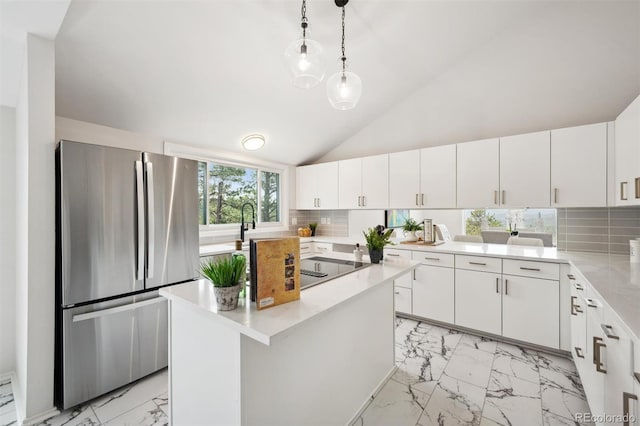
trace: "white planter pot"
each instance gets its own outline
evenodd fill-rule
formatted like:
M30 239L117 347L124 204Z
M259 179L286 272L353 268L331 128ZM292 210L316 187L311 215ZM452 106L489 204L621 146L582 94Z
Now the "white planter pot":
M240 284L235 286L227 287L214 287L214 293L216 298L217 306L218 311L226 311L233 310L237 308L238 301L240 288Z
M417 234L416 236L416 231L404 231L405 241L417 241L418 239Z

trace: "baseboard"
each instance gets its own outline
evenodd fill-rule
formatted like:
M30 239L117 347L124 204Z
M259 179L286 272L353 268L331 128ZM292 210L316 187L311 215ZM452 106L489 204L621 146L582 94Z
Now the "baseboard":
M377 385L374 389L371 396L365 401L353 416L346 424L345 426L353 424L362 414L379 393L383 387L391 378L395 373L398 367L394 363L393 367Z
M54 407L44 412L30 417L23 420L22 422L18 421L18 424L24 426L40 424L45 420L54 416L60 414L60 411Z
M57 415L61 412L54 407L50 409L28 418L23 418L19 407L23 407L23 402L21 398L22 397L20 393L16 391L16 384L18 383L17 376L15 372L0 374L0 380L3 380L7 378L11 378L11 383L16 415L17 425L22 426L34 425L42 423L44 420Z

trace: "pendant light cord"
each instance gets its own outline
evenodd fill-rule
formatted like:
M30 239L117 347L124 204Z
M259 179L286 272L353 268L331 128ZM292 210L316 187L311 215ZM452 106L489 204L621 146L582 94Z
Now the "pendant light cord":
M306 15L306 0L303 0L301 8L301 25L303 32L303 40L306 39L306 31L308 24L307 18Z
M346 7L342 6L342 39L341 44L342 56L341 58L342 62L342 66L343 76L346 70L346 58L347 60L345 53L345 8Z

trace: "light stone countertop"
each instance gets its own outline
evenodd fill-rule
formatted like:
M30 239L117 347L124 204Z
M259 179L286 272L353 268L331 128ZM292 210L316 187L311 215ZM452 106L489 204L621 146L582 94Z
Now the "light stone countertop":
M240 300L237 310L218 312L212 285L207 280L202 280L161 288L159 293L173 302L189 305L216 321L264 344L270 345L273 339L281 338L298 325L305 321L313 319L341 304L373 288L407 273L416 268L420 262L400 259L389 259L378 265L373 265L301 291L300 300L258 311L254 303L247 303L246 299ZM352 255L332 253L326 257L350 259Z

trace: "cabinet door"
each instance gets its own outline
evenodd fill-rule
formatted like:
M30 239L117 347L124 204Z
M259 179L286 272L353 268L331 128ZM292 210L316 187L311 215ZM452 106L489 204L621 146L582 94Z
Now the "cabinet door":
M604 359L606 349L598 347L601 343L606 344L604 335L601 328L604 319L603 312L603 306L599 299L599 295L593 293L593 289L590 285L586 287L587 295L585 299L587 323L587 336L586 343L587 349L585 358L587 366L586 372L581 378L589 406L593 414L600 414L604 413L604 387L605 373L597 371L595 362L597 353L600 358Z
M420 160L420 150L407 151L389 154L389 206L392 208L411 208L420 207L420 190L419 186Z
M616 205L633 205L640 204L640 97L638 97L618 116L615 122L615 172L616 180L615 184L616 196Z
M454 269L424 265L420 265L416 270L413 285L413 314L418 316L449 323L454 323Z
M394 303L396 312L411 314L412 312L412 289L402 287L394 286Z
M550 199L550 131L532 133L500 138L500 202L503 207L548 207Z
M358 158L353 159L343 160L338 162L339 189L339 209L355 209L361 207L362 201L362 159Z
M555 207L574 207L607 206L607 123L602 123L561 129L551 131L551 205Z
M500 291L501 285L500 274L455 269L455 324L466 327L498 335L501 334L502 313L501 308L501 295Z
M314 165L317 191L317 208L326 210L329 209L338 209L338 162L330 162Z
M306 210L315 208L316 190L316 183L314 166L302 166L296 168L296 208L299 209Z
M466 208L497 207L499 203L498 193L499 189L499 139L484 140L457 144L457 208Z
M383 209L388 207L389 203L389 155L380 155L362 158L362 207L372 209Z
M420 155L421 164L420 167L420 186L421 192L424 196L424 208L456 208L456 145L446 145L430 148L422 149Z
M503 313L502 322L503 336L557 349L559 348L559 282L556 281L508 275L504 275L502 307Z

